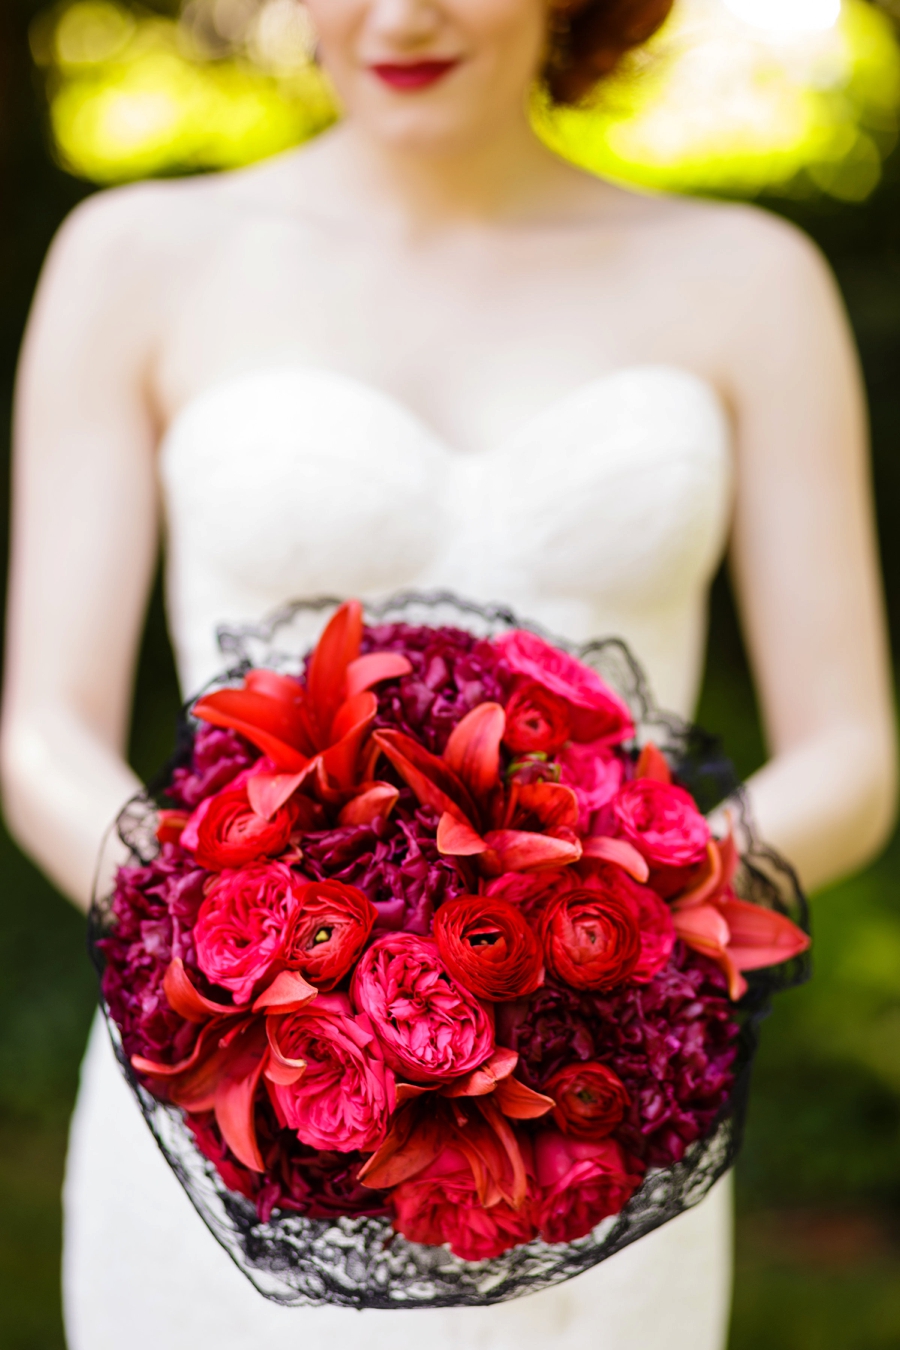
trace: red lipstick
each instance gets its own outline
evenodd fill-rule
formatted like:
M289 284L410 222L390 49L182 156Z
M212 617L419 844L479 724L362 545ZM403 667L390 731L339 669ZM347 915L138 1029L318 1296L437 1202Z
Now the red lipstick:
M417 91L435 84L459 64L458 59L446 59L442 60L428 60L406 63L379 63L369 66L372 73L392 88L401 91Z

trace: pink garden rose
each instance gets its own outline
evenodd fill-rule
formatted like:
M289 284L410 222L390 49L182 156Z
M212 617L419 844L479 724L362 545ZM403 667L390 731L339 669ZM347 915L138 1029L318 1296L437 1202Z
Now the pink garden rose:
M212 983L232 991L235 1003L241 1004L249 1001L257 984L267 975L280 954L286 925L297 904L298 879L285 864L277 862L257 862L236 871L224 871L212 884L200 908L194 932L198 966Z
M616 835L634 846L644 857L650 868L650 885L665 898L675 895L687 885L693 872L706 861L710 830L689 793L682 788L647 778L641 778L624 785L609 806Z
M560 767L560 781L574 790L579 806L579 829L582 834L590 833L591 818L595 812L613 799L621 787L623 775L622 761L615 756L603 741L582 743L571 742L561 750L556 759Z
M493 1025L485 1007L448 973L434 940L399 931L378 939L364 954L354 972L351 994L356 1009L369 1017L384 1050L386 1062L404 1079L431 1085L461 1076L486 1062L494 1047Z
M641 1182L643 1171L641 1164L627 1155L618 1143L609 1138L593 1142L577 1139L549 1130L538 1133L534 1145L535 1168L540 1189L536 1205L536 1221L542 1238L549 1243L569 1242L586 1235L604 1218L619 1213Z
M536 1234L530 1205L527 1201L518 1211L502 1198L486 1208L479 1199L471 1166L462 1152L448 1145L427 1168L414 1178L398 1185L391 1195L395 1216L394 1227L410 1241L433 1245L448 1244L452 1252L464 1260L477 1261L497 1256L515 1246L529 1241Z
M513 671L539 684L565 701L570 706L570 726L572 738L577 741L602 741L607 744L616 744L633 735L634 725L628 706L601 679L596 672L572 656L552 646L543 639L525 630L514 630L497 636L495 644Z
M282 1126L294 1130L301 1142L317 1149L342 1152L375 1150L382 1142L396 1102L393 1072L385 1065L381 1049L365 1016L355 1016L346 994L322 994L304 1010L269 1019L270 1065L266 1072L272 1098Z

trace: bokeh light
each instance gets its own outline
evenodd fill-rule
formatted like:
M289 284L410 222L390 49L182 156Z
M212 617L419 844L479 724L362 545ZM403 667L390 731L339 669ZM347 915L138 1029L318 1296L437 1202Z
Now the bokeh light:
M795 196L826 194L848 201L863 200L878 183L884 158L895 145L900 104L900 51L892 22L866 0L677 0L673 16L655 40L599 91L591 107L559 110L537 96L533 116L540 135L562 154L594 172L652 187L751 196L767 190ZM187 0L178 18L159 17L118 0L66 0L40 17L33 28L33 52L47 79L52 134L58 159L70 172L103 184L151 175L238 166L299 143L329 125L337 114L334 98L315 60L315 35L302 0Z

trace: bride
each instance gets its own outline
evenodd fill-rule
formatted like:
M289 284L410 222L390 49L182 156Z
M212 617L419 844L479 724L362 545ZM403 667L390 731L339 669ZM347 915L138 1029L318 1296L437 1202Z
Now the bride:
M217 670L216 623L256 618L290 597L326 593L378 596L403 586L447 586L476 599L503 601L569 639L621 633L645 665L660 704L690 715L702 673L707 587L727 543L772 756L749 786L757 824L812 889L866 862L884 841L893 815L894 733L857 364L833 282L807 239L754 209L640 194L593 179L556 160L533 136L524 110L536 76L562 101L577 99L663 19L671 0L308 0L323 59L347 113L341 125L308 147L238 174L129 188L91 199L64 226L47 263L24 348L17 402L14 543L2 764L9 822L18 839L76 904L87 905L102 834L137 784L123 758L135 658L162 522L166 536L169 619L185 696ZM721 1182L701 1205L570 1283L504 1306L404 1313L282 1308L262 1300L208 1234L160 1156L122 1081L99 1023L90 1041L72 1133L66 1188L65 1303L70 1350L409 1348L503 1350L721 1350L730 1283L729 1188Z

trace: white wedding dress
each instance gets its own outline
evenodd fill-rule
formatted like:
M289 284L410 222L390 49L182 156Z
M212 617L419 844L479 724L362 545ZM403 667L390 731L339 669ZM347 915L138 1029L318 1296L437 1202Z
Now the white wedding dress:
M707 384L680 369L643 365L604 376L562 399L503 443L481 454L455 451L395 401L352 378L316 369L276 368L243 373L202 393L177 417L161 449L160 467L168 530L168 605L182 688L190 694L221 667L214 632L219 622L254 620L288 599L325 593L373 599L401 588L447 587L479 601L501 601L556 633L578 640L610 634L624 636L644 665L660 705L690 715L702 668L708 584L723 550L730 512L732 464L727 424L717 396ZM360 1313L337 1308L284 1308L264 1300L211 1237L164 1161L115 1065L104 1027L95 1022L71 1134L65 1195L64 1305L70 1350L566 1350L722 1350L730 1290L730 1194L726 1179L701 1204L583 1275L551 1290L495 1307Z

